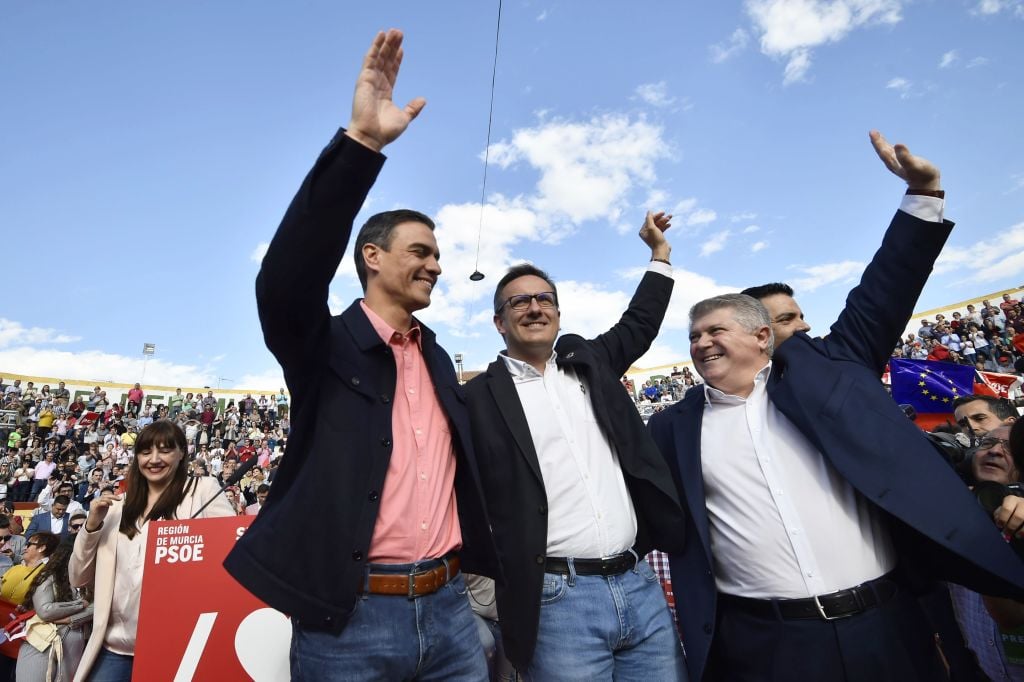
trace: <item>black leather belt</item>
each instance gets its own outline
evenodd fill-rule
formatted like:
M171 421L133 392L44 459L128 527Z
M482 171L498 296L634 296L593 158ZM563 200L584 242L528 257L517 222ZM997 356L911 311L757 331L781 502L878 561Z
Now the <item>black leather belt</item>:
M595 559L574 558L572 562L576 574L588 576L594 575L607 576L619 575L634 568L637 563L637 555L628 551L611 557ZM569 564L567 558L553 557L547 557L545 561L545 572L556 574L569 574Z
M719 598L729 604L749 613L765 618L790 620L805 619L834 620L853 616L885 603L899 592L898 584L887 575L851 588L828 594L808 598L794 599L753 599L720 593Z

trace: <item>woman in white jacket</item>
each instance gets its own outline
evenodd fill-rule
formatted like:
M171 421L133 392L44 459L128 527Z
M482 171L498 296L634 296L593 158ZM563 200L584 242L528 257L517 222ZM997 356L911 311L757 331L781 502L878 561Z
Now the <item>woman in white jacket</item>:
M213 478L192 478L188 477L187 442L181 429L167 419L146 426L139 434L135 446L136 456L129 465L126 492L120 496L110 487L91 503L85 528L78 534L69 570L72 585L78 587L94 583L94 608L93 629L74 680L130 681L135 644L148 524L150 520L189 518L210 500L215 500L203 511L202 518L234 514Z

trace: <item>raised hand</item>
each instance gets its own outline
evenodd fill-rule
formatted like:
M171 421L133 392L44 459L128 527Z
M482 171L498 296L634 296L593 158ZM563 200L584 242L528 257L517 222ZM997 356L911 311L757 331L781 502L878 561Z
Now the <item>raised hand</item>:
M110 507L113 503L122 499L122 496L117 494L111 489L107 489L102 493L100 497L95 499L91 502L85 528L89 532L94 532L101 527Z
M879 131L874 130L869 133L872 145L879 157L891 172L906 181L909 189L941 190L939 169L926 159L913 155L905 145L899 144L891 145Z
M664 232L671 227L670 223L672 216L663 212L652 213L648 210L644 223L639 232L639 237L652 249L652 259L670 260L671 246L664 237Z
M397 28L378 33L366 55L356 83L352 106L352 117L347 129L347 135L377 152L401 135L410 123L420 112L426 104L426 100L420 96L412 100L401 109L392 102L393 91L403 56L402 44L403 34Z

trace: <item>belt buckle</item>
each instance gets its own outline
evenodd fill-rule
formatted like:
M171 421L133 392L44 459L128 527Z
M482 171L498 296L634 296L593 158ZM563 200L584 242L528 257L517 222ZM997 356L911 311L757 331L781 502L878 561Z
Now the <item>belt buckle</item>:
M819 614L824 621L831 621L843 619L853 616L863 610L863 603L858 592L853 591L853 595L857 606L859 610L852 611L841 615L833 616L829 616L825 611L820 599L819 595L815 595L813 599ZM820 596L835 596L840 594L842 590L835 592Z

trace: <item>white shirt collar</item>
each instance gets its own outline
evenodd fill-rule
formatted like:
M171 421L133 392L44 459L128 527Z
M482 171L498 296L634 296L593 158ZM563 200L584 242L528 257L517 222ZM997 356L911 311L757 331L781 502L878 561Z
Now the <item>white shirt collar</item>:
M744 398L723 392L707 383L704 383L705 405L709 407L716 403L725 404L736 404L744 402L750 397ZM766 383L772 367L772 362L770 359L767 364L755 375L754 382L754 390L751 395L757 390L758 386Z
M506 367L514 380L520 380L542 378L544 373L539 372L535 367L527 362L510 357L504 350L498 355L505 363ZM553 349L551 355L545 365L546 369L557 368L556 362L557 356L557 352Z

